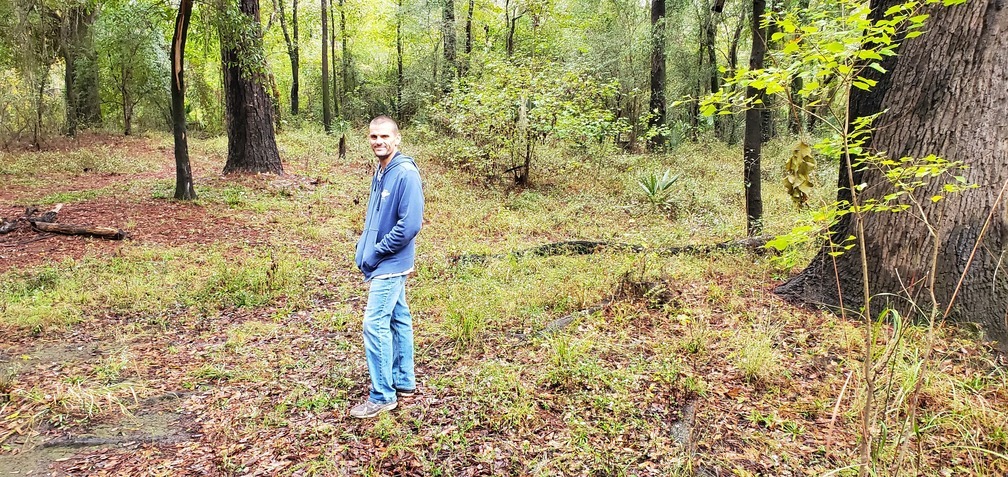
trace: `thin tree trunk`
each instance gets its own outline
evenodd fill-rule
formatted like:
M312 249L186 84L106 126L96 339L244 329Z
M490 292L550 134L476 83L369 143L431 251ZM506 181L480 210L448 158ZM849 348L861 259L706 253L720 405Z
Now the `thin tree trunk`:
M666 59L665 54L666 32L666 9L665 0L651 0L651 53L650 86L650 98L649 105L651 116L650 125L654 128L660 128L665 125L666 119L665 85L666 77ZM657 134L650 141L651 147L660 147L665 143L664 135Z
M470 58L472 51L472 42L473 38L472 34L474 7L474 0L469 0L465 28L465 49L467 70L470 62Z
M292 83L290 93L291 115L296 117L299 113L299 58L298 27L297 12L298 0L293 0L292 5L292 22L293 38L289 33L284 10L284 0L279 0L280 16L280 22L285 41L287 48L292 70Z
M349 76L351 56L348 47L348 40L346 32L346 26L345 5L344 0L339 0L340 20L341 54L340 104L344 115L349 115L349 111L347 111L346 99L349 88ZM338 150L339 160L345 160L347 152L346 135L345 129L342 133L339 141Z
M398 8L396 14L396 58L397 64L396 87L396 99L395 112L397 119L401 119L402 115L402 94L404 87L403 56L402 25L402 0L398 0L397 4Z
M455 7L454 0L443 0L443 49L445 65L443 69L442 87L443 91L448 92L453 88L457 66L456 63L456 48Z
M745 112L745 129L743 149L744 163L744 179L747 222L747 235L752 236L760 235L762 229L762 214L763 210L761 192L761 145L763 140L761 114L757 105L751 104ZM760 25L762 17L765 11L765 0L753 0L753 10L751 26L752 38L752 48L750 56L750 68L754 70L762 68L766 51L765 32ZM750 86L747 90L747 96L752 99L760 97L759 90Z
M337 83L336 78L338 77L336 55L336 44L337 46L336 33L335 9L330 3L329 14L329 30L330 52L332 95L332 99L334 118L338 120L342 118L340 104L340 95L339 93L340 87Z
M728 76L734 76L737 70L738 64L738 47L740 42L741 34L746 24L746 15L747 9L741 7L739 17L729 46L728 65ZM738 139L737 134L738 122L733 119L728 120L730 127L727 140L729 144L735 144Z
M801 133L804 129L805 122L803 113L805 106L804 99L798 93L803 87L803 81L799 75L794 75L791 82L788 94L789 107L788 122L788 128L790 133L796 135ZM799 22L804 24L805 18L805 11L809 6L809 0L798 0L799 16Z
M703 46L707 56L707 65L706 65L709 81L710 92L713 93L720 89L720 74L717 62L715 46L716 38L716 26L715 15L718 11L716 2L712 7L712 11L707 13L707 20L705 30L705 40ZM719 138L724 138L722 123L722 117L719 115L714 115L714 129Z
M171 45L172 65L171 90L172 108L172 119L174 138L174 152L176 167L176 184L174 198L178 200L192 200L196 199L187 145L185 104L184 67L184 57L188 28L192 11L193 0L181 0L177 16Z
M343 110L346 111L346 107L345 102L347 94L350 90L351 86L350 70L351 64L351 54L348 47L349 40L347 34L346 25L345 4L345 0L339 0L340 14L341 58L341 87L340 92L341 96L340 101L344 106Z
M322 73L321 77L322 85L323 121L324 129L327 134L332 131L331 122L332 122L331 113L329 82L328 26L328 13L327 0L321 0L321 42L322 52L321 65Z

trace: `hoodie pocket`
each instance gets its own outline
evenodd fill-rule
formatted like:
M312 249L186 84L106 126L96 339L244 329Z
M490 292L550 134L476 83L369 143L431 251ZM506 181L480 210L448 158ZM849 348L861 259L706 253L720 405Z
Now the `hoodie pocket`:
M366 274L373 272L378 265L378 261L375 250L376 243L378 234L378 230L366 230L362 235L357 245L355 261L358 268Z

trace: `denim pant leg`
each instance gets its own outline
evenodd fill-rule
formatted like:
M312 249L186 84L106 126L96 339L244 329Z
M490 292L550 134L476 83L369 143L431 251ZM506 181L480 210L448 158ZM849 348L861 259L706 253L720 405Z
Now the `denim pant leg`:
M392 371L393 357L393 348L391 322L393 311L405 285L405 276L372 280L363 321L363 334L365 351L371 382L369 397L371 401L381 404L385 404L396 400Z
M393 364L393 384L396 389L405 390L411 390L416 389L414 366L414 340L411 314L406 299L405 287L404 285L393 309L391 320L392 341L394 353Z

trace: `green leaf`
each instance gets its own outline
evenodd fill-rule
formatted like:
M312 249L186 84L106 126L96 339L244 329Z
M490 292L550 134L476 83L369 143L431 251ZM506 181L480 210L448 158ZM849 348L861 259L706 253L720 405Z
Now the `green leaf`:
M833 41L835 42L830 42L823 45L823 49L829 52L836 54L842 53L845 49L843 44L839 42Z
M868 66L873 69L884 74L888 71L880 65L880 64L876 62L871 62Z
M858 58L865 60L871 59L878 60L883 60L882 56L876 52L872 50L860 50L858 53Z

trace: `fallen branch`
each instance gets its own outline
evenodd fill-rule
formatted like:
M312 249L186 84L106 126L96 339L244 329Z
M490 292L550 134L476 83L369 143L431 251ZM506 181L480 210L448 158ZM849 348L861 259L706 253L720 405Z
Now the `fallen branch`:
M126 232L120 229L109 227L80 226L74 225L32 221L33 228L39 231L69 235L78 235L91 236L113 240L123 240L126 236Z
M578 317L591 315L601 310L613 302L611 298L604 300L596 305L586 309L578 310L548 323L544 329L538 333L539 336L543 336L547 334L554 333L565 328L573 322Z
M6 234L16 230L24 223L33 221L46 222L54 222L58 213L64 204L58 204L52 209L39 216L34 215L38 212L38 207L27 207L21 217L17 217L11 220L4 218L0 219L0 234Z
M642 245L600 241L575 240L550 243L523 250L519 250L504 254L465 254L454 258L452 263L480 263L490 258L501 259L510 256L520 257L525 256L584 255L610 250L638 253L653 252L661 255L668 256L686 253L704 254L722 250L737 249L743 249L755 252L760 251L773 236L757 236L705 245L690 245L650 249Z

